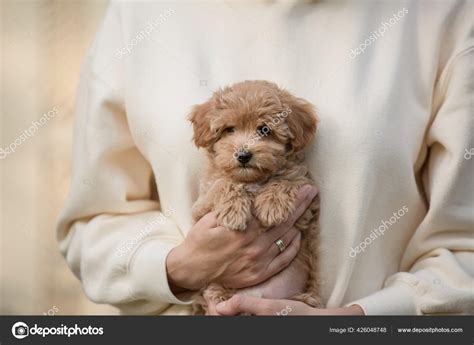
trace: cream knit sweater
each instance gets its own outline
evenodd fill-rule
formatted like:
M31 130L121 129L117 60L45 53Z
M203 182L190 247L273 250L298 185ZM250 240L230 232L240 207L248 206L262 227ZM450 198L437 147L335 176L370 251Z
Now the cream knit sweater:
M72 186L57 228L60 249L91 300L118 306L125 313L157 313L188 314L191 308L169 291L164 260L171 248L181 242L192 225L190 209L197 196L197 190L205 155L193 147L191 127L186 118L192 105L206 100L216 88L247 79L271 80L315 104L319 110L320 122L316 141L307 153L308 163L319 185L321 200L321 235L323 294L330 308L357 302L367 314L433 314L474 313L474 59L473 2L453 1L318 1L304 4L287 1L253 2L174 2L113 3L84 63L78 95Z

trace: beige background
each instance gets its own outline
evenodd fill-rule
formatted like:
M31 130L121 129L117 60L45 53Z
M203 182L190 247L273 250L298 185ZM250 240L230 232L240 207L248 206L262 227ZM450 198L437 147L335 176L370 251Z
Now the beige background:
M87 300L77 279L72 275L58 251L54 230L56 220L66 195L70 179L74 98L82 60L103 17L107 4L106 0L39 0L33 1L1 0L0 16L1 34L0 41L1 59L0 82L0 148L8 147L34 121L55 107L59 108L59 115L49 121L11 154L0 160L0 314L41 314L46 313L62 315L73 314L116 314L116 309L109 306L97 305Z

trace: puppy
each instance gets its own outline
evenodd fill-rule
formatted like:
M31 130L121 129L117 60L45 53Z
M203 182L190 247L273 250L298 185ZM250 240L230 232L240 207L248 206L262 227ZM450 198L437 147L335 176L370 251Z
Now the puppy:
M262 226L269 228L285 222L295 210L295 202L298 189L306 184L314 184L303 161L302 151L312 140L316 131L317 119L314 107L302 98L297 98L275 84L265 81L244 81L216 91L208 101L194 107L189 117L194 129L194 142L196 146L207 150L208 164L200 185L199 196L193 207L193 217L196 221L209 212L215 211L219 225L235 231L244 231L252 216L258 219ZM317 242L318 232L319 198L315 199L295 225L302 233L302 243L300 251L291 265L302 265L307 273L307 284L305 293L292 297L315 307L323 307L318 282L318 255ZM236 292L212 282L194 298L194 314L203 314L207 312L206 299L220 302L228 299Z

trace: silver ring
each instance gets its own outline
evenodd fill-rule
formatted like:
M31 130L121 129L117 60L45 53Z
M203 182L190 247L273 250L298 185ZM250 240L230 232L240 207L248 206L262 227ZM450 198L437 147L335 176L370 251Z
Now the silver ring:
M280 253L284 251L286 248L286 246L283 240L282 239L278 239L278 240L274 242L278 248L280 252Z

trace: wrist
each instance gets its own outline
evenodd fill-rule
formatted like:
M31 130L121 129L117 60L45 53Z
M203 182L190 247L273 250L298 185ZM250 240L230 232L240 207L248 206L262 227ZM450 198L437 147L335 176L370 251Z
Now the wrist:
M182 244L173 248L169 253L166 259L166 266L168 282L170 288L173 293L177 293L182 292L188 290L197 290L200 288L197 283L199 281L194 281L191 279L195 276L195 272L187 266L188 260L186 260L187 255L186 254Z

